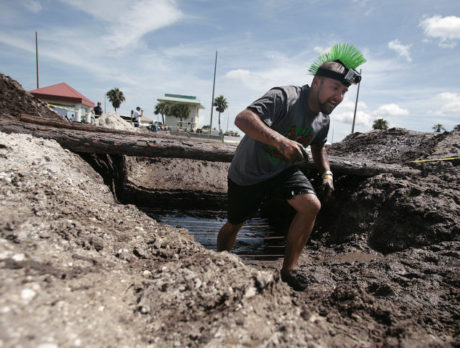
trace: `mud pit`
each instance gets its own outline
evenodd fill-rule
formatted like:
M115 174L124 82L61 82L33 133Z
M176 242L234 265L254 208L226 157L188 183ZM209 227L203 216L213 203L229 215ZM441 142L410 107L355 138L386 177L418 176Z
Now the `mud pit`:
M459 345L459 255L459 167L456 161L413 164L422 171L418 176L398 178L385 173L371 178L336 177L336 197L324 205L315 231L301 258L300 267L307 273L311 283L305 292L295 292L279 281L278 271L281 261L243 261L235 255L210 251L194 241L185 230L158 223L135 206L118 204L101 176L78 155L64 149L55 142L26 135L0 133L0 346L45 346L49 347L94 346L336 346L453 347ZM357 134L330 149L330 153L358 157L370 157L388 163L417 159L459 156L459 131L437 135L394 130ZM168 165L158 159L154 167L149 160L132 158L129 181L135 189L142 186L151 195L153 189L177 198L184 192L214 198L213 204L220 201L225 191L225 171L225 164L187 163L186 170L177 175L180 160ZM153 176L164 179L175 165L177 169L160 185ZM196 184L210 178L216 181L203 187ZM6 105L2 104L1 115L10 115ZM277 210L284 216L289 217L289 211ZM268 210L282 208L274 203Z

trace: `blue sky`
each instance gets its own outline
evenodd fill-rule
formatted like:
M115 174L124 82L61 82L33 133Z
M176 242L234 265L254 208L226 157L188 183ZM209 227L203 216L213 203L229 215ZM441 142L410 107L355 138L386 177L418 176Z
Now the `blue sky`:
M232 122L237 113L273 86L310 84L312 78L306 71L318 55L337 43L352 43L362 51L367 60L361 67L363 71L355 131L369 131L375 118L385 118L390 126L430 132L434 124L441 123L448 131L460 122L460 0L287 0L175 0L0 0L0 72L17 79L27 91L36 88L35 54L35 30L39 36L40 70L40 87L66 82L92 100L104 102L105 93L115 86L124 92L126 100L119 109L121 114L127 114L138 105L144 109L144 115L157 119L153 112L157 99L167 92L197 96L205 107L200 114L200 125L209 124L215 54L218 50L218 59L215 96L224 95L230 107L222 114L222 128L236 129ZM343 102L331 115L330 141L339 141L350 133L357 88L352 86ZM217 115L214 111L213 127L217 127ZM107 102L107 111L113 111L112 106Z

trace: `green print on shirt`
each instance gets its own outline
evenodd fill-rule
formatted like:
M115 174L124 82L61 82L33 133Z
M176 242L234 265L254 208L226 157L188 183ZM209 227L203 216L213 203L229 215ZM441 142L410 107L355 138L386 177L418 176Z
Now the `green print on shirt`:
M290 139L296 141L306 147L311 143L312 139L311 133L312 127L310 126L306 129L302 127L296 127L294 124L289 130L281 134ZM281 161L287 162L279 151L273 146L268 145L264 145L263 148L264 153L270 157L272 161L273 167L278 167Z

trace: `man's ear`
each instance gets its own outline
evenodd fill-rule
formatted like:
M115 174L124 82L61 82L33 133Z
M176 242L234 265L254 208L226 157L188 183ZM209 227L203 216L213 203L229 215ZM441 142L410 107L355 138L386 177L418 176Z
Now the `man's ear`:
M320 82L320 78L318 76L314 76L313 80L312 81L312 87L317 88L319 87Z

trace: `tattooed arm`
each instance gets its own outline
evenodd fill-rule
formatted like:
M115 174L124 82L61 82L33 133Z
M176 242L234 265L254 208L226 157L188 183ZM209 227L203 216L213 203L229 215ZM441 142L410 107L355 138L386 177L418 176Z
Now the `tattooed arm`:
M235 125L240 129L248 136L262 143L273 146L288 160L293 161L299 154L299 143L289 139L267 126L256 113L248 109L245 109L236 116Z

